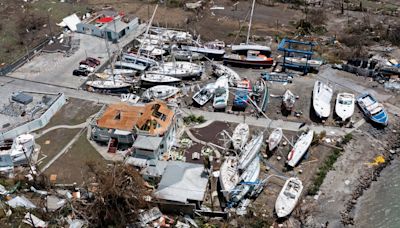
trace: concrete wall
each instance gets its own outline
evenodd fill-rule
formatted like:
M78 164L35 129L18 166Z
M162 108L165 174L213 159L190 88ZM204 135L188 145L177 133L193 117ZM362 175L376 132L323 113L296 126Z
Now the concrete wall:
M6 132L0 134L0 140L8 139L12 139L18 136L18 135L38 130L48 124L48 123L55 113L65 104L66 100L65 96L62 92L51 105L39 118L24 124Z

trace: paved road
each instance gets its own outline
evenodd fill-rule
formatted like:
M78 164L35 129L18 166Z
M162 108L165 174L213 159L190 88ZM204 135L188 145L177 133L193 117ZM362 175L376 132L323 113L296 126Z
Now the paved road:
M250 125L267 128L276 128L280 127L284 130L293 131L299 131L299 126L303 123L287 121L279 120L273 120L262 118L246 117L244 121ZM200 115L204 116L206 120L223 121L238 123L242 123L244 119L243 116L239 116L225 113L221 112L209 112L196 109L192 109L182 108L183 115L186 116L193 114L198 116ZM326 131L327 135L332 136L342 136L346 134L355 130L357 128L348 129L336 127L332 127L320 125L306 125L301 129L305 129L308 127L312 129L318 133L322 131ZM362 126L359 123L358 126Z

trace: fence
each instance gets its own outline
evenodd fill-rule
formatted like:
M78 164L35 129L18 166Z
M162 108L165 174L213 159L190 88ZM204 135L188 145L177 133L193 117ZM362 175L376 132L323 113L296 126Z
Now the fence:
M40 43L40 44L33 48L29 51L23 56L18 59L12 63L4 67L0 68L0 76L3 76L13 71L34 57L36 53L42 49L50 40L50 38L47 38Z
M48 124L48 123L55 113L65 104L66 100L65 96L62 92L51 105L39 118L24 124L6 132L0 134L0 141L7 139L12 139L16 137L21 134L34 131L39 129L43 127Z

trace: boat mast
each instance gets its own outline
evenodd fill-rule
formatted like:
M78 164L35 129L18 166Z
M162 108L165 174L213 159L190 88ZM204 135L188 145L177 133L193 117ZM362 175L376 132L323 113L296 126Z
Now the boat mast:
M140 51L143 47L145 40L148 36L149 28L150 28L155 15L156 11L158 7L158 3L155 7L155 8L146 29L144 39L142 43L140 45L137 52L137 57L141 56L140 55ZM134 64L136 64L138 58L136 58Z
M249 42L249 40L251 28L253 15L255 3L255 0L253 0L251 11L251 15L250 16L248 30L246 44L250 43Z

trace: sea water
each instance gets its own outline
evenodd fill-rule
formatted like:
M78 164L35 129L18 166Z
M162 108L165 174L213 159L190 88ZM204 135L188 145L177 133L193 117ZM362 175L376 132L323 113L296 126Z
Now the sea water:
M400 160L395 160L381 172L381 174L377 181L372 183L370 188L366 191L365 191L363 196L359 198L359 202L357 206L355 219L356 227L373 227L396 228L400 227Z

